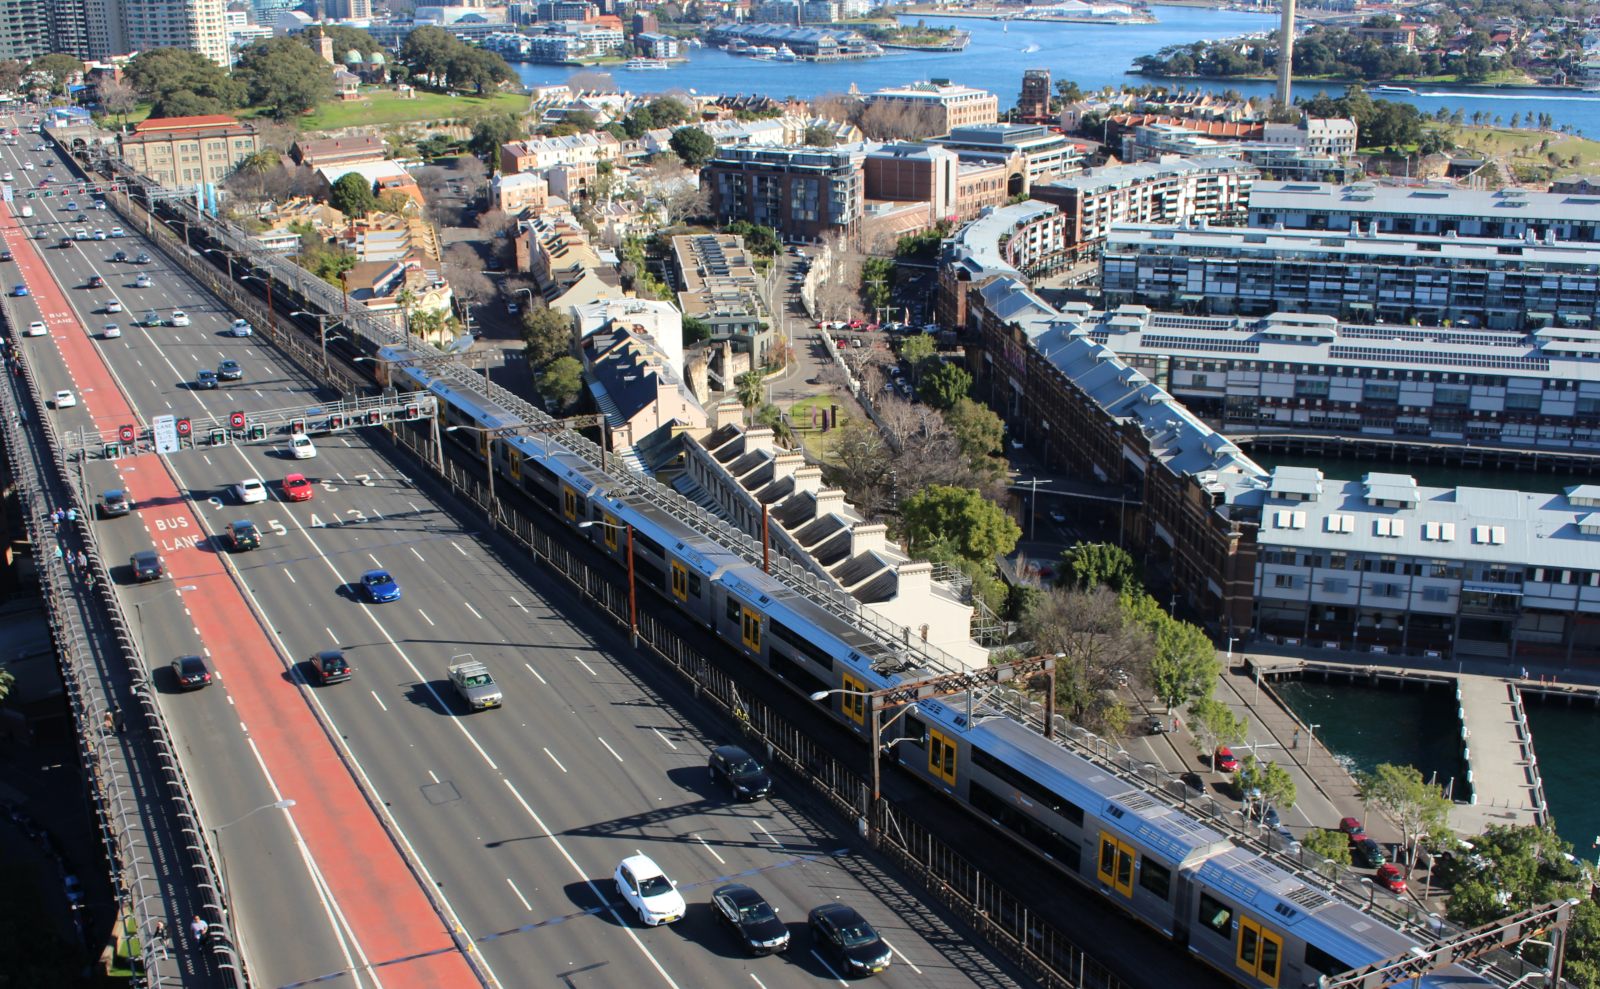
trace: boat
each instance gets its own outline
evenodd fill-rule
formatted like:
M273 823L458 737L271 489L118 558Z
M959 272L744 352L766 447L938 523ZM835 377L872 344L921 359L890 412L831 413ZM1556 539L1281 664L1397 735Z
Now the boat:
M1033 43L1019 50L1023 54L1031 54L1041 50L1041 46L1037 43Z
M1378 94L1403 95L1417 95L1415 90L1409 87L1392 85L1379 85L1377 86L1369 87L1368 92Z
M774 61L790 62L798 61L798 56L785 44L778 47L775 53L772 57Z
M622 67L626 70L633 71L666 70L670 67L667 60L658 58L635 57L627 60Z
M761 45L759 46L753 46L749 48L747 54L758 59L774 59L778 54L777 49L771 46Z

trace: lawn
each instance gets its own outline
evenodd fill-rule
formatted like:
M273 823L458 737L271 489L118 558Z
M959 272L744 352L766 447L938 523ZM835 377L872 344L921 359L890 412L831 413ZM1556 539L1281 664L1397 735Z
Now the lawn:
M810 456L818 461L827 460L831 451L832 441L838 429L848 417L842 413L849 400L830 394L811 396L796 402L787 409L789 420L796 436L801 442ZM841 414L833 429L825 433L821 427L821 415L831 404L840 406ZM815 424L813 425L813 409L817 410Z
M1600 169L1600 141L1545 131L1496 127L1453 127L1448 130L1450 140L1460 147L1491 155L1507 155L1515 167L1549 169L1551 177L1590 172ZM1541 152L1541 144L1547 141L1549 145ZM1559 160L1559 164L1552 163L1550 155Z
M528 96L517 93L499 93L486 97L464 96L415 91L414 98L408 99L391 90L362 90L361 99L348 102L330 101L297 122L300 130L310 132L366 125L385 125L420 121L470 117L489 112L523 113L528 109Z

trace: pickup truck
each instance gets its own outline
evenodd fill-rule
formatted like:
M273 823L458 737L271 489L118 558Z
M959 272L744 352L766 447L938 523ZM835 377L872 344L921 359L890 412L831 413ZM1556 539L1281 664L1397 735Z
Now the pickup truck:
M488 669L483 663L473 660L469 654L452 658L462 661L452 663L448 669L449 679L457 692L471 711L499 707L502 702L502 693Z

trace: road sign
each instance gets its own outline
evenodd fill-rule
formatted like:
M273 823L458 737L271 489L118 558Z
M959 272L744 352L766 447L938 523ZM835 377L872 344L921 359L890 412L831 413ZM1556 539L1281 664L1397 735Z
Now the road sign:
M240 411L230 412L229 421L230 428L237 430L241 430L245 428L246 422L246 416L244 412Z
M178 451L180 447L176 425L176 416L164 415L152 418L152 429L155 442L156 452L165 454Z
M125 424L120 426L118 432L119 442L126 444L131 444L135 441L136 435L135 426L131 424Z
M181 438L187 438L191 436L192 432L192 421L188 418L178 418L176 424L176 429L177 435Z

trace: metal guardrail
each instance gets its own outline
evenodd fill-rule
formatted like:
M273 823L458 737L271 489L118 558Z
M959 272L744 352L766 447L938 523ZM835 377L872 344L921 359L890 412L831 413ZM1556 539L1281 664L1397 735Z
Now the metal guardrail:
M196 985L203 980L237 988L249 984L215 880L214 861L149 678L149 671L111 589L111 577L96 544L87 504L73 497L74 487L64 465L53 456L54 425L37 414L45 407L29 361L17 348L9 305L0 305L0 323L11 343L4 387L0 387L0 424L41 581L68 701L77 727L79 750L120 910L134 917L140 950L135 984L162 986ZM64 534L80 541L91 568L92 586L84 586L82 575L73 576L73 560L44 550ZM204 915L210 925L203 953L185 936L191 915ZM59 533L52 513L71 508L80 520L67 534ZM28 437L29 408L44 444ZM131 702L126 716L118 697Z

